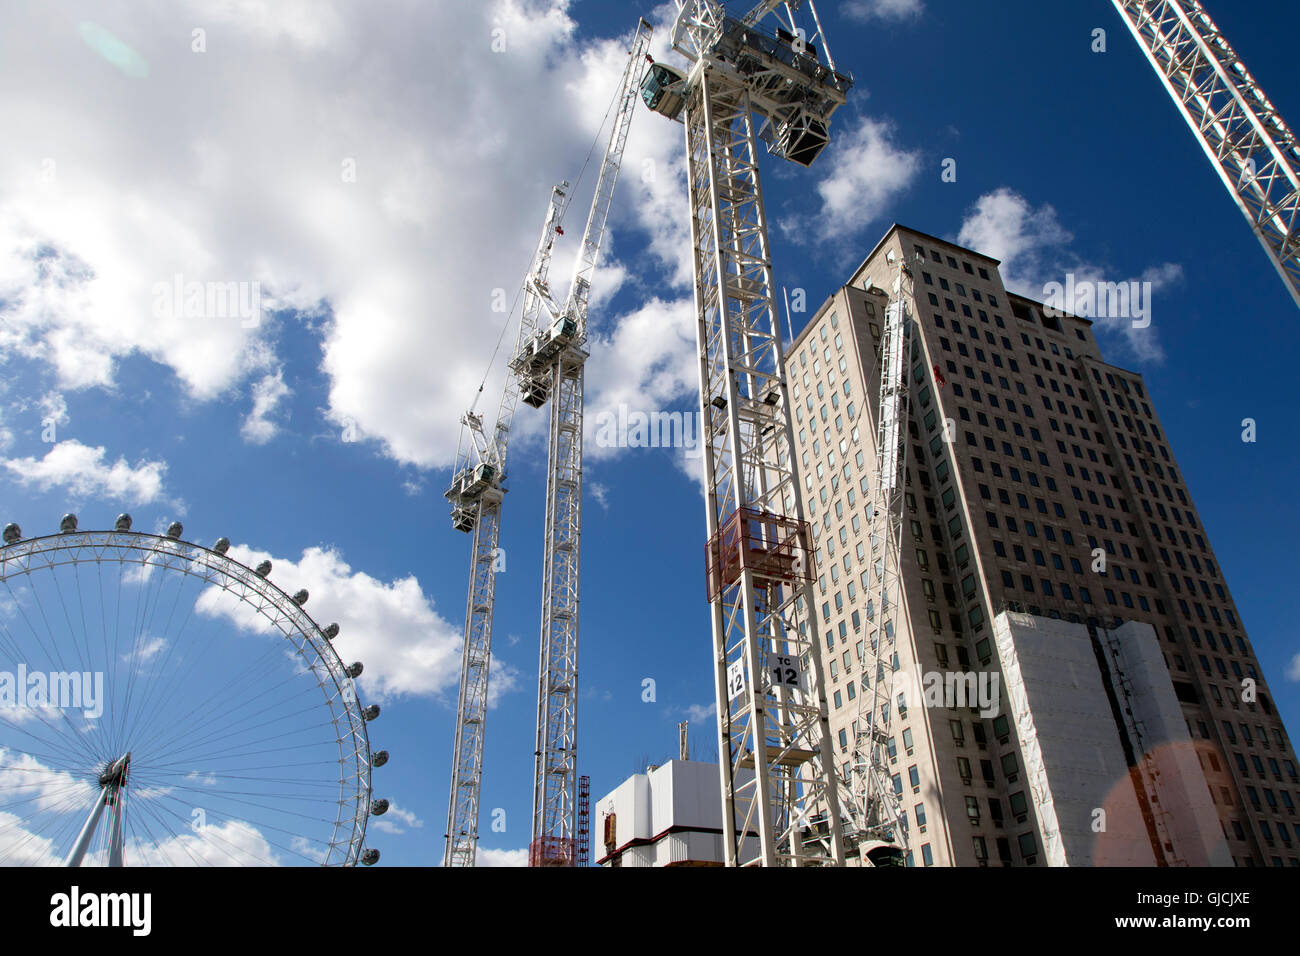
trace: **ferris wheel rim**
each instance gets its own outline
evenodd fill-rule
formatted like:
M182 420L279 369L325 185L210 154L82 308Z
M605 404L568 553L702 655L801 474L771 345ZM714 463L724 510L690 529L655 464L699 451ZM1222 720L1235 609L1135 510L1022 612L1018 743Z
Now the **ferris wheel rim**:
M60 567L109 562L154 567L169 573L178 573L221 589L271 623L274 636L289 641L314 673L307 649L324 668L325 678L317 677L335 732L339 755L340 773L339 811L323 865L353 866L364 861L366 827L373 806L387 801L373 801L371 774L373 767L366 717L350 673L332 643L332 639L299 602L258 569L251 568L220 550L180 538L180 533L163 535L129 529L125 530L63 530L58 533L8 539L0 545L0 584ZM330 862L337 851L342 859Z

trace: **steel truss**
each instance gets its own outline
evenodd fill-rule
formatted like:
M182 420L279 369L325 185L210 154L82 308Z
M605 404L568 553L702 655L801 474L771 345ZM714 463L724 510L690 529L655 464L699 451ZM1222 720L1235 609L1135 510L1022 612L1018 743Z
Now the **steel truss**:
M889 841L906 850L907 826L901 796L894 791L887 749L895 706L897 663L896 644L899 622L906 619L900 568L909 411L911 281L908 266L901 264L881 334L879 396L876 421L876 454L870 539L871 587L866 592L864 651L861 666L858 716L854 726L854 750L851 763L858 843L872 838Z
M1198 0L1112 0L1142 48L1282 278L1296 304L1300 307L1300 149L1292 132Z
M813 611L811 543L806 522L784 517L802 514L801 492L794 469L791 418L759 172L751 97L743 78L711 62L700 73L687 102L686 121L702 412L705 425L709 588L711 602L726 864L731 865L842 865L844 856L816 619Z
M446 495L452 505L453 525L473 533L450 796L443 866L474 867L476 856L490 671L496 575L500 561L499 537L509 437L521 390L521 371L512 363L503 392L491 443L486 438L481 417L470 412L462 419L465 428L453 483ZM549 295L548 279L554 241L568 202L568 183L560 183L552 191L540 239L523 287L523 306L516 344L516 355L535 340Z
M547 384L544 396L539 388L538 399L551 401L545 520L534 785L529 866L577 866L577 732L580 552L582 501L584 377L590 283L597 263L651 39L651 26L642 19L635 33L616 102L617 108L564 310L555 315L548 343L555 353L536 347L531 350L533 375Z

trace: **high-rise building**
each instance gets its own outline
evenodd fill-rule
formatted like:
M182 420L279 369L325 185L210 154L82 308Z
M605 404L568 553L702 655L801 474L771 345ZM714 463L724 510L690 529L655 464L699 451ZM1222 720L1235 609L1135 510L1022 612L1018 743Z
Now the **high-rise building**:
M872 554L870 502L881 325L900 262L909 260L912 277L911 404L900 566L903 592L888 746L894 788L906 810L908 858L911 865L1300 865L1300 782L1295 755L1189 491L1140 375L1105 362L1086 319L1059 315L1004 288L996 259L896 224L789 346L787 363L805 505L817 548L816 597L837 771L848 773L859 717L862 669Z

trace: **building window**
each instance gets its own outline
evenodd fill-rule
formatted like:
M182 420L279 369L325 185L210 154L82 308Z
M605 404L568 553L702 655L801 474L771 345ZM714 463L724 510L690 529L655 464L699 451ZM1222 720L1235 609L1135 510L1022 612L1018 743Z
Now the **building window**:
M1018 847L1022 856L1028 861L1035 857L1037 853L1037 847L1034 833L1031 831L1021 835L1018 839Z

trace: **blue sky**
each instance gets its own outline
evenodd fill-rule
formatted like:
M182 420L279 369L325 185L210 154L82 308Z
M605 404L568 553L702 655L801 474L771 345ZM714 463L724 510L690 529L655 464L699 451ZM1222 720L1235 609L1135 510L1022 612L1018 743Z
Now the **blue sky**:
M385 705L371 737L394 755L374 788L402 810L369 840L391 863L430 864L442 854L469 539L450 528L443 498L462 409L473 397L506 317L490 307L497 288L513 301L554 181L576 178L623 65L622 45L639 15L664 22L652 3L576 1L129 3L122 1L14 8L0 43L6 85L25 92L0 104L8 146L0 161L0 518L43 533L72 510L91 528L128 509L146 531L180 517L191 540L229 539L275 560L281 586L311 588L313 613L343 622L342 655L366 661L362 695ZM1152 328L1140 336L1102 333L1109 360L1143 373L1288 727L1300 724L1300 665L1288 611L1297 564L1286 542L1300 533L1289 482L1300 437L1289 404L1297 341L1294 304L1110 3L895 1L829 4L821 11L837 62L858 84L835 122L836 141L810 171L769 161L764 168L778 283L805 290L811 310L838 287L894 220L1004 258L1004 274L1030 293L1067 271L1158 280ZM645 763L676 754L676 722L691 717L694 754L716 753L697 461L665 449L602 449L589 440L583 564L580 763L598 797ZM696 388L679 127L641 110L636 117L594 296L588 439L601 412L693 408ZM543 415L521 408L512 452L495 631L500 698L489 716L482 838L486 862L513 863L529 838L544 470ZM1285 116L1300 116L1286 40L1300 31L1300 8L1287 2L1205 4ZM236 316L160 315L157 285L185 280L258 282L264 309L253 328ZM580 182L553 275L567 276L593 183ZM93 21L139 55L117 64L82 22ZM494 416L501 370L490 375L481 406ZM1242 443L1241 421L1257 420L1258 442ZM1093 29L1107 30L1107 53L1091 52ZM492 809L504 809L505 832L489 830ZM947 158L957 162L956 183L939 176Z

